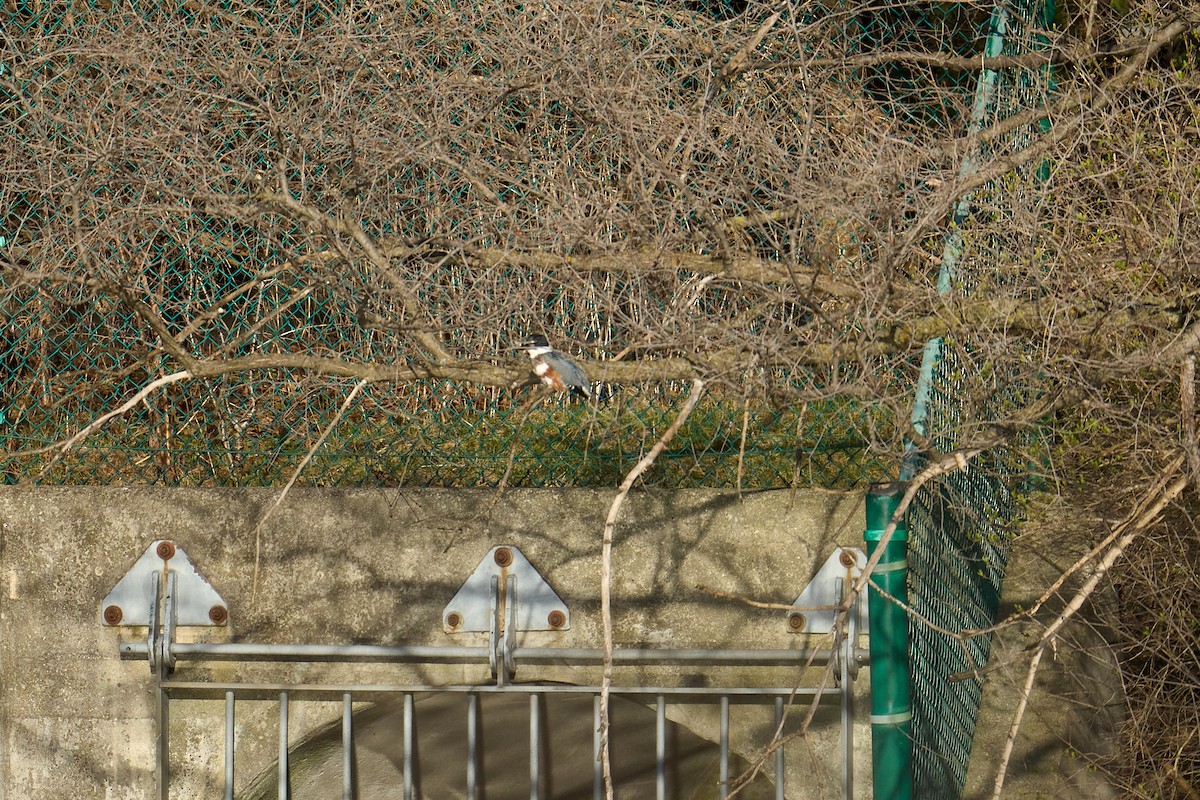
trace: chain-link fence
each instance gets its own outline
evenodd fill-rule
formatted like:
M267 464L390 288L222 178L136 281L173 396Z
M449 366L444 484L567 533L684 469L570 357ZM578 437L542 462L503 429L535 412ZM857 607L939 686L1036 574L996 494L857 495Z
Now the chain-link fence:
M1008 451L994 450L974 460L969 471L955 472L921 490L910 511L910 600L920 617L910 619L914 747L914 797L958 798L964 786L983 685L972 671L988 662L991 636L978 635L962 640L943 632L983 630L995 623L1014 521L1020 511L1013 491L1028 467ZM1006 375L995 375L984 408L972 407L965 386L989 368L973 353L971 341L948 339L929 343L915 393L913 427L933 440L937 449L949 453L959 448L964 426L973 420L1006 418L1006 412L1028 406L1030 399L1019 384L1006 383ZM1029 172L982 187L958 202L940 256L942 291L952 288L967 294L978 291L979 284L996 280L998 265L1011 263L1022 245L993 234L979 235L975 219L1012 212L1014 195L1034 196L1045 167L1036 164ZM1046 98L1052 87L1049 67L1024 70L981 70L972 80L972 112L966 128L974 133ZM981 54L992 57L1028 53L1045 46L1045 30L1054 22L1054 3L997 4L990 15ZM964 157L963 171L1028 144L1028 129L1021 129ZM912 475L922 461L914 458L903 470Z
M783 336L814 311L798 306L758 310L763 297L698 271L661 269L658 252L707 250L685 191L640 175L642 195L618 196L634 166L621 137L655 134L655 120L631 131L631 120L694 99L696 65L753 30L759 15L737 21L741 7L595 6L589 10L627 24L614 35L587 35L594 56L657 75L661 96L606 96L604 107L533 86L527 71L553 65L563 37L525 43L513 34L546 24L584 24L572 8L420 2L366 10L342 3L124 5L47 2L6 6L5 113L8 141L31 154L6 175L2 234L11 269L5 270L4 429L9 481L162 483L172 485L276 485L288 480L330 423L339 420L299 477L308 485L498 485L613 485L656 439L678 406L679 386L604 385L595 404L549 401L523 408L527 392L476 380L376 380L343 409L355 365L421 365L431 342L457 357L513 366L522 357L509 349L525 330L550 330L563 346L600 364L622 355L651 329L670 342L702 339L719 326L746 326L756 338ZM765 352L753 368L803 396L766 399L743 373L713 388L646 481L666 486L851 486L886 477L886 452L900 436L891 409L840 396L846 369L773 362ZM763 196L727 199L732 223L788 197L766 166L756 168L758 142L727 118L713 136L722 151L696 159L687 192L732 177ZM832 258L851 263L864 249L834 223L805 214L787 222L725 227L754 258L832 241ZM163 387L66 450L56 446L151 383L187 365L182 356L222 363L211 375ZM736 84L715 100L727 111L769 102L778 114L799 114L795 99ZM806 113L851 120L871 103L837 93L803 100ZM641 266L606 255L638 236ZM771 46L773 60L799 53L784 37ZM848 368L891 374L885 362ZM604 92L584 75L562 78Z
M982 112L991 121L1046 95L1049 77L1040 69L973 70L891 60L829 73L787 67L800 60L909 50L977 58L988 30L1003 18L1003 53L1036 49L1045 8L995 3L797 5L765 40L757 32L773 11L741 2L555 4L276 2L87 3L19 1L4 6L0 109L6 144L23 152L5 163L0 249L4 250L3 434L6 480L52 483L154 483L185 486L282 485L306 462L298 482L316 486L615 486L677 414L687 384L660 380L604 382L596 369L655 355L685 362L707 341L737 355L644 480L662 487L858 486L895 476L916 367L906 356L871 353L848 360L780 357L778 350L815 319L836 314L849 293L810 306L782 297L776 286L802 287L790 264L820 265L802 280L868 281L874 211L840 203L870 130L921 138L921 131L962 132ZM919 612L945 629L985 627L995 612L1013 506L1003 456L924 493L912 517L912 597ZM961 644L913 623L917 797L951 797L960 792L981 688L948 676L987 658L986 640ZM507 383L524 358L510 349L524 332L546 330L601 378L593 401L539 397ZM1004 241L973 239L967 211L993 215L1013 206L1021 182L976 190L939 259L960 285L1006 258ZM945 341L923 391L925 429L939 447L952 450L963 414L955 376L973 369L969 342ZM752 41L760 55L754 71L718 68ZM57 446L123 404L130 407L66 449ZM456 377L432 376L442 355L467 364ZM195 374L138 397L145 387L185 369ZM357 380L372 379L347 403Z

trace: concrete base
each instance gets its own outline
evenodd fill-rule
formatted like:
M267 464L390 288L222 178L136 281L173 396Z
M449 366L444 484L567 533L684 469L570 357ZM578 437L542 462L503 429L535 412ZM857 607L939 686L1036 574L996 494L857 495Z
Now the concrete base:
M5 597L0 617L0 673L4 676L1 798L145 798L154 794L153 682L146 663L118 660L118 641L143 638L146 630L110 628L101 622L99 602L151 542L162 537L176 541L229 604L229 627L184 629L177 638L286 643L481 644L482 636L444 633L441 611L488 550L498 543L517 545L572 609L571 630L525 634L520 644L595 647L600 643L599 576L600 538L612 492L512 490L497 499L493 491L429 490L295 490L256 535L256 525L276 497L274 490L193 490L138 488L0 488L0 577ZM717 593L773 603L790 603L836 544L861 546L862 495L819 491L749 493L640 492L630 497L618 526L614 556L614 622L618 646L798 648L828 644L789 633L783 611L757 608ZM457 684L487 681L486 668L447 665L423 666L245 663L181 664L175 677L182 680ZM171 704L172 797L219 797L223 764L222 701L178 699ZM808 733L788 747L789 797L836 797L841 777L836 706L818 712ZM617 684L715 685L727 681L779 685L818 685L823 671L697 669L618 669ZM277 703L238 703L237 786L245 787L276 758ZM861 724L856 725L856 797L869 797L868 670L857 684ZM341 717L339 702L293 703L289 736L293 742ZM770 722L735 715L733 750L748 761L761 751ZM554 664L518 673L517 680L596 684L598 669ZM700 707L672 706L669 718L707 742L716 740L716 715ZM803 700L789 711L793 726L806 715Z
M1094 764L1112 753L1125 708L1118 665L1098 622L1104 617L1104 593L1094 596L1081 613L1063 628L1055 649L1044 654L1006 774L1002 797L1015 799L1102 800L1119 795ZM964 795L969 800L983 800L992 796L1000 759L1028 671L1029 657L1025 650L1045 628L1028 624L1004 629L993 638L992 663L1010 665L989 674L984 690ZM1087 536L1072 533L1069 519L1048 520L1040 518L1028 524L1014 545L1008 567L1000 612L1001 619L1032 606L1040 596L1089 549ZM1069 580L1037 617L1044 623L1051 622L1091 572L1086 571Z

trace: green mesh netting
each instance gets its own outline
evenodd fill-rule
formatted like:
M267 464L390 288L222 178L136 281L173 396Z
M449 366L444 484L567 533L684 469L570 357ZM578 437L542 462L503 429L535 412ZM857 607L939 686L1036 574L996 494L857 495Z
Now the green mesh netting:
M923 487L909 512L910 601L915 611L942 630L957 631L987 629L996 619L1013 525L1019 511L1013 485L1028 467L1006 451L995 450L975 459L969 472L956 472ZM988 663L990 636L977 636L961 642L914 617L910 619L910 638L914 743L913 748L914 797L958 798L964 786L982 691L981 681L970 677L970 670ZM968 408L964 402L968 375L975 380L987 373L988 365L973 358L970 342L950 339L934 344L916 389L914 422L944 453L958 449L962 428L972 419L1005 418L1005 411L1026 406L1031 398L1001 375L993 375L988 408ZM1014 254L1025 249L1021 243L974 231L980 219L990 221L1014 207L1013 195L1038 182L1041 166L1034 173L978 189L958 204L941 255L944 282L969 295L995 276L999 265L1012 263ZM978 130L1045 99L1051 88L1051 72L1047 70L985 71L974 78L973 112L968 128ZM996 4L988 23L990 55L1018 55L1044 46L1043 28L1054 20L1053 3L1031 2ZM1020 130L972 155L964 168L1026 145L1029 132ZM908 474L919 470L920 461L905 466Z

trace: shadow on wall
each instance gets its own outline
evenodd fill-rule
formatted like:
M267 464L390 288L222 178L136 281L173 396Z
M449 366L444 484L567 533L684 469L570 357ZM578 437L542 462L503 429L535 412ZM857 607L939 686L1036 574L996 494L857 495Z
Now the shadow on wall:
M560 800L593 798L593 695L554 693L541 696L540 796ZM530 702L527 693L479 694L478 761L478 797L484 800L514 800L530 797ZM467 798L467 694L440 692L419 697L414 704L416 797L440 800ZM404 783L404 702L399 699L378 703L353 714L355 797L364 800L399 797ZM614 696L610 705L613 772L616 792L623 800L655 798L656 758L655 711L638 703ZM340 718L306 738L290 750L290 797L294 800L337 800L342 797L342 731ZM666 760L667 796L673 800L717 797L720 762L719 746L668 720L666 724ZM278 796L277 765L262 772L240 796L241 800L267 800ZM774 784L761 774L736 795L744 800L774 798ZM735 779L750 766L743 758L730 755L730 776Z

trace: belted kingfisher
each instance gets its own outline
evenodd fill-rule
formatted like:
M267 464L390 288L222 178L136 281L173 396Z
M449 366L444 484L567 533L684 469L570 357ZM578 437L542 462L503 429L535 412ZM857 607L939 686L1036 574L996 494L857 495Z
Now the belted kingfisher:
M518 349L524 349L530 358L534 372L545 385L558 392L574 391L587 398L591 398L591 383L585 371L577 364L561 352L554 350L542 334L533 334L518 345Z

